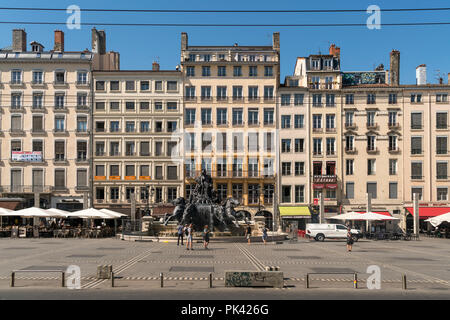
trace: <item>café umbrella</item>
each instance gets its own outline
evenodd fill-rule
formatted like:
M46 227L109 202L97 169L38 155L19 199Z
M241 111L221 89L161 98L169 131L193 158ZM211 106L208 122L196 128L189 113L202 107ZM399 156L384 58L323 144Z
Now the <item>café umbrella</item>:
M441 223L446 222L450 222L450 212L437 216L433 217L426 220L424 221L429 222L430 222L433 227L436 227L440 225Z
M11 213L14 213L14 211L6 208L0 208L0 226L1 228L3 224L3 220L2 222L4 216L13 216L15 215Z
M43 209L36 207L30 207L28 208L27 208L15 211L14 214L16 216L20 216L24 218L48 218L52 216L44 209Z
M361 220L361 214L357 212L349 212L342 214L331 217L328 219L345 220Z
M82 210L70 213L69 216L84 218L89 219L114 219L114 217L94 208L90 208Z
M120 218L126 216L127 216L127 215L114 211L107 209L100 209L100 211L108 215L111 215L113 217Z
M64 218L69 216L70 212L63 210L55 208L49 208L51 209L47 209L48 214L55 218Z

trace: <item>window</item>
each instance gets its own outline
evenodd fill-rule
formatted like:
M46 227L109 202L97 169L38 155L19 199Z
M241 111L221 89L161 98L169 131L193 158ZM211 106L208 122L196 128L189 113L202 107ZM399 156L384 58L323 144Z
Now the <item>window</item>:
M439 129L446 129L448 128L447 119L448 117L447 112L437 112L436 115L436 128Z
M113 200L118 200L119 198L119 187L111 187L110 190L110 199Z
M257 66L249 66L249 77L257 77Z
M227 123L227 109L225 108L218 108L217 111L217 125L226 125Z
M313 141L313 154L316 155L321 155L322 153L322 139L320 138L314 138Z
M258 117L258 109L249 109L248 112L248 124L251 125L257 125L259 124Z
M411 137L411 154L422 154L422 137Z
M233 125L242 125L243 123L243 109L241 108L233 108L232 113L233 121Z
M95 151L95 155L98 156L104 156L105 154L105 143L103 142L96 142L95 149L96 147Z
M203 66L202 69L202 76L207 77L209 77L211 75L210 72L210 67L208 66Z
M189 100L191 100L195 99L195 87L193 86L186 86L185 89L185 98Z
M375 125L375 115L376 115L375 111L367 111L367 127L374 127Z
M119 142L110 142L110 156L120 156L120 147Z
M291 174L291 162L282 162L282 175L285 176L290 176Z
M335 138L326 138L327 155L335 155L336 152L335 147Z
M233 151L236 152L241 152L244 150L244 146L243 133L232 133L232 137Z
M248 132L248 151L251 152L258 152L259 150L259 133L257 132Z
M389 199L397 199L398 197L398 184L395 182L390 182L389 185Z
M201 99L204 100L210 100L211 98L211 87L209 86L201 86Z
M354 160L352 159L346 159L346 175L353 175L354 171Z
M273 67L271 66L265 66L264 69L264 76L267 77L272 77L273 75Z
M318 114L314 114L313 117L313 131L320 131L316 129L321 129L322 127L322 115ZM315 129L317 130L314 130Z
M390 92L389 97L388 103L391 104L397 104L397 94L393 93L391 93Z
M87 131L87 121L88 121L86 116L78 116L77 119L77 132L82 132L86 133Z
M333 94L326 94L326 106L329 107L335 106L335 95Z
M373 199L377 199L377 183L375 182L368 182L367 185L367 193L371 194L371 198Z
M226 66L218 66L218 76L221 77L225 77L226 75Z
M43 72L39 70L40 71L33 71L32 78L32 83L35 84L42 84L43 82Z
M161 121L155 121L155 132L163 132L163 122Z
M294 106L304 105L303 104L304 98L304 94L294 94Z
M376 171L375 164L376 164L376 160L374 159L368 159L367 164L368 162L368 166L367 173L369 175L375 175Z
M155 166L155 179L159 180L163 179L163 167L161 166Z
M346 185L346 199L354 199L354 182L347 182Z
M294 118L294 128L298 129L299 128L304 128L304 115L295 115Z
M212 136L211 132L205 132L203 133L202 134L202 151L211 152L212 148Z
M249 86L248 89L248 99L250 100L254 100L258 99L258 87L256 86Z
M234 66L233 69L233 75L234 77L238 77L242 76L242 70L241 66Z
M418 196L418 200L422 200L423 195L423 191L422 187L413 187L411 190L411 200L413 200L414 194L417 194Z
M97 187L96 190L96 200L104 200L105 198L105 189L102 187Z
M295 152L304 152L304 139L296 139L294 140L295 144Z
M395 111L389 111L388 117L389 115L388 125L391 126L396 126L397 124L397 112Z
M65 141L55 141L55 161L65 161Z
M208 175L211 175L212 166L211 165L211 159L209 158L203 158L201 164L201 169L206 171Z
M127 101L126 104L126 111L134 111L135 109L135 102L133 101Z
M281 144L281 152L284 153L291 152L291 139L282 139Z
M178 89L178 82L176 81L167 81L167 90L170 91L177 91Z
M227 175L227 164L226 159L218 158L220 159L217 159L216 169L216 173L218 177L226 177Z
M439 154L447 154L447 150L448 142L447 136L440 136L436 137L436 153Z
M128 91L134 91L135 89L135 81L126 81L125 84L125 89Z
M11 96L11 108L14 109L21 109L22 105L21 103L22 101L22 94L20 93L12 93Z
M397 173L397 159L389 159L389 175L396 175Z
M266 109L265 107L264 112L264 124L266 125L270 125L274 124L274 109Z
M319 107L322 106L322 95L320 94L313 94L313 106Z
M149 156L150 154L150 143L147 141L141 141L140 144L140 156Z
M448 95L446 94L436 94L436 102L447 103L448 101Z
M105 89L105 81L96 81L96 90L99 91L104 91Z
M105 102L96 102L95 107L96 111L104 111L105 109Z
M281 94L281 106L288 106L290 105L291 95L289 94Z
M289 115L282 115L281 118L281 128L284 129L289 129L291 126L291 116Z
M345 103L347 105L353 105L354 103L354 94L346 94L346 98Z
M411 113L411 129L422 129L422 113Z
M295 175L298 176L303 176L305 173L305 163L303 162L295 162Z
M354 136L352 135L346 135L345 139L346 143L346 151L353 151L354 149Z
M335 126L335 115L333 114L327 114L326 117L326 127L327 131L335 131L336 127Z
M375 144L376 140L376 136L367 136L367 151L376 151L376 147Z
M33 115L32 120L32 132L42 132L44 131L43 124L43 119L44 119L42 115Z
M167 132L175 132L177 128L177 121L167 121Z
M87 94L85 93L78 93L77 96L77 106L80 107L87 107Z
M62 190L66 189L65 176L65 170L63 169L55 169L55 185L54 185L56 190Z
M120 90L119 84L120 85L119 81L110 81L110 90L112 91L116 91Z
M217 100L226 100L227 98L227 87L225 86L218 86L217 89Z
M118 102L110 102L110 110L113 111L119 111L120 109L120 103Z
M63 93L56 93L55 96L55 109L64 109L65 94Z
M150 85L149 81L140 81L140 90L143 91L149 91L150 89Z
M239 100L243 98L243 90L242 86L233 86L233 99L235 100Z
M167 201L170 202L174 201L177 197L177 188L175 187L168 187L167 189L168 197Z
M448 163L446 162L437 162L437 179L448 179Z
M376 95L374 94L367 94L367 104L376 104Z
M155 144L155 156L162 156L162 149L163 145L161 141L156 141Z
M64 132L65 130L65 117L62 115L56 115L55 118L55 124L54 131L57 132Z
M393 135L389 135L389 151L397 151L397 136Z
M218 132L216 136L216 151L219 152L226 152L227 148L227 136L226 132Z
M162 91L163 89L163 85L162 81L155 81L155 91Z
M421 103L422 101L422 94L411 94L411 103Z
M419 180L423 178L422 166L422 162L418 161L414 161L416 162L411 162L411 179L419 179Z
M120 130L119 125L119 121L111 121L110 124L110 132L119 132Z
M232 197L240 202L242 202L243 194L243 186L244 185L235 183L233 184L232 185Z
M271 132L268 132L264 133L264 151L268 152L272 152L273 149L275 144L274 143L274 134Z
M110 176L120 176L120 174L119 165L110 165Z
M21 84L22 82L22 71L20 70L12 70L11 73L11 84Z
M446 201L448 197L448 188L444 188L440 187L442 188L437 188L437 200L440 201Z
M282 202L285 203L290 203L291 201L291 186L282 186Z
M193 125L195 122L195 115L196 109L185 109L185 124L188 125Z
M87 183L87 169L77 169L77 188L87 188L88 184Z
M270 184L264 184L264 191L263 189L264 197L264 203L267 204L273 204L274 192L274 185Z
M77 141L77 161L86 161L87 159L87 142L85 141Z
M130 133L131 132L135 132L135 122L133 121L126 121L126 132Z
M186 69L186 76L189 77L194 77L195 75L195 67L191 66L188 66Z
M125 188L126 194L126 200L136 199L135 196L135 188L133 187L127 187Z

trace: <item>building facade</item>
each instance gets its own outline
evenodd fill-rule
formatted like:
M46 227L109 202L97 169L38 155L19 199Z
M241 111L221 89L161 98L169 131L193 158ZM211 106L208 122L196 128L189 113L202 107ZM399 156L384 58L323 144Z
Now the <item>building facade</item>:
M242 203L238 210L243 210L247 216L262 215L266 217L266 223L272 228L276 193L277 143L277 108L276 99L279 83L280 45L278 32L273 34L273 42L271 46L195 46L188 45L188 35L182 32L181 47L181 70L183 74L184 91L184 123L185 141L184 146L186 195L188 197L193 179L203 170L212 175L214 187L218 192L218 197L222 200L232 196Z
M182 89L181 72L160 70L155 62L153 70L94 71L95 99L93 117L93 139L94 153L93 172L94 206L101 208L108 208L132 215L131 208L136 209L137 214L160 214L161 207L168 207L165 214L173 209L171 202L184 194L183 181L183 170L180 145L181 136L177 133L182 129Z
M12 47L0 51L1 96L2 110L1 121L2 131L1 148L2 164L0 177L2 197L23 198L26 206L34 205L34 199L39 197L41 206L72 210L82 209L89 192L90 159L89 154L90 143L89 134L91 91L91 67L92 55L89 51L70 52L64 51L64 32L55 30L55 41L53 50L45 51L43 46L37 42L31 42L31 52L27 48L27 35L24 29L14 29L13 34L13 42Z

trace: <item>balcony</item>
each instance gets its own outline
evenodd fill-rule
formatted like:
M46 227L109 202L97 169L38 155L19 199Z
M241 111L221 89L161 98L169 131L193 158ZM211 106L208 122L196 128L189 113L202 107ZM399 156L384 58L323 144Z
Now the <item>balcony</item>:
M424 177L421 175L412 175L411 178L411 180L423 180Z
M356 154L357 152L357 150L356 149L352 147L353 148L345 148L345 152L348 154Z
M201 100L202 102L205 101L209 102L212 101L212 97L210 96L201 96Z
M41 113L45 111L45 108L42 106L32 106L31 111L33 112L37 112Z
M316 133L322 133L323 132L323 128L313 128L313 132Z
M56 135L67 135L68 133L69 132L65 129L63 128L59 128L57 129L53 129L53 134Z
M43 186L17 185L14 185L10 186L2 186L2 193L9 193L13 194L15 193L19 194L30 193L37 193L35 192L42 193L50 193L54 190L54 186Z
M367 146L366 150L368 154L377 154L378 152L378 148L368 147Z
M209 172L212 178L223 179L264 179L266 178L271 179L275 177L275 173L270 170L220 170L218 171ZM185 173L187 179L194 179L201 175L201 171L197 170L196 171L190 170L186 170L186 175Z
M366 123L366 128L370 130L377 130L378 128L378 124L376 123Z
M390 129L396 130L400 129L400 124L398 123L388 123L389 130Z
M10 113L11 112L24 112L25 110L23 106L21 105L13 105L9 106Z
M345 123L345 128L347 129L351 129L356 130L357 127L355 123Z
M32 128L31 133L34 135L42 135L46 134L46 131L42 128Z
M313 175L313 183L337 183L337 175Z
M88 105L77 105L76 108L77 111L84 112L88 112L90 108L89 107Z
M276 99L272 96L264 96L264 102L267 103L273 103L275 100Z
M422 149L411 149L411 155L422 155L423 153Z
M25 133L25 131L24 130L20 128L21 129L15 128L13 128L9 130L11 136L12 135L24 135Z
M337 154L335 150L327 150L326 155L329 156L336 156L336 154Z
M326 128L326 132L329 133L336 133L336 128Z
M390 154L396 154L400 153L400 149L397 147L393 148L389 148L388 151Z
M185 96L184 99L185 101L190 102L197 102L197 97L195 96Z

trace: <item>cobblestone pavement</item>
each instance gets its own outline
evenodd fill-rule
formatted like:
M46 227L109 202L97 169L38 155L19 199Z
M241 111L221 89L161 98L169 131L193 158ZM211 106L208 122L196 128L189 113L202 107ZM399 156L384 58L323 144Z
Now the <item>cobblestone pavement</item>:
M193 252L172 242L132 242L115 239L0 239L0 289L8 289L12 269L42 270L65 269L70 265L80 266L82 279L82 289L110 288L110 281L96 279L96 269L98 265L112 265L115 273L117 287L136 288L159 287L160 273L164 273L164 286L183 289L208 287L209 273L212 274L214 287L224 287L224 273L228 270L264 270L266 266L278 266L285 276L285 290L304 290L306 273L310 273L310 288L332 289L336 288L349 289L353 288L353 273L357 273L360 288L366 288L367 267L373 265L380 266L382 289L402 289L402 274L406 275L409 289L422 290L431 290L439 294L450 295L450 241L443 239L433 239L425 238L418 241L373 241L361 240L355 243L352 252L347 252L345 241L330 241L320 242L300 240L294 244L286 241L282 244L269 243L265 246L261 243L216 243L212 241L208 250L204 250L201 243L196 243ZM24 288L43 287L55 288L60 284L61 275L53 273L20 272L16 276L16 286Z

